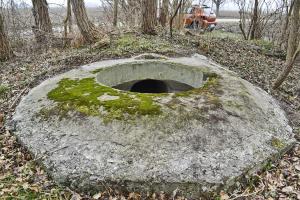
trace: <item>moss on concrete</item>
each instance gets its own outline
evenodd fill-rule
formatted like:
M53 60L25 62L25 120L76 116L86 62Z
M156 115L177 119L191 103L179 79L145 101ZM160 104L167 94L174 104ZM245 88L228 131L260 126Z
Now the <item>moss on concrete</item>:
M271 141L271 145L275 148L279 149L283 149L285 147L285 143L279 139L274 137L273 137Z
M64 116L70 111L76 111L82 114L92 116L103 116L104 119L109 120L115 119L119 120L124 119L128 116L139 115L158 115L161 113L160 106L153 101L154 94L137 94L119 91L109 87L98 84L93 77L79 80L63 79L58 83L58 87L48 93L48 98L58 103L57 107L58 111L52 110L42 110L42 114L46 115L49 114L58 113ZM117 99L111 100L101 100L99 99L102 95L106 95L118 97ZM100 112L101 108L103 108L104 112Z
M57 115L62 118L66 118L71 111L77 111L77 113L87 116L100 116L105 122L109 122L113 120L124 120L133 119L139 116L156 116L162 114L161 105L157 103L157 98L163 97L169 95L163 93L155 94L137 93L117 90L110 87L99 84L94 77L89 78L79 79L74 80L70 79L63 79L59 82L57 87L48 93L48 98L58 103L55 107L42 109L39 114L44 118L49 118L50 116ZM187 97L191 96L192 99L199 94L205 98L207 105L214 105L217 109L221 104L218 96L216 93L219 87L219 78L216 74L207 72L205 68L202 72L208 79L202 87L187 91L173 94L173 98ZM102 99L103 94L104 96L115 97L112 99ZM173 63L168 63L172 66L177 65L184 67L184 65ZM104 69L97 70L93 71L92 73L97 73ZM138 63L132 62L133 65L142 63L136 62ZM203 70L197 68L192 68L194 70ZM151 61L151 63L156 62L157 61ZM185 66L187 67L191 68L190 66Z
M239 110L242 110L244 106L244 105L241 104L236 101L229 100L229 101L224 102L226 106L233 108L231 107L236 108Z
M193 89L188 91L180 92L175 94L176 97L187 97L193 95L201 94L205 94L209 95L210 94L212 95L215 90L218 89L219 85L219 78L215 77L210 77L205 83L202 87Z

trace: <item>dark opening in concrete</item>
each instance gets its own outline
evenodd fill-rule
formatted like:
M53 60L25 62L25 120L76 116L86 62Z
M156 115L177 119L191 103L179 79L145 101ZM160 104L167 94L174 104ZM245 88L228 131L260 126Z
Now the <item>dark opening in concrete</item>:
M143 93L165 93L178 92L185 91L193 89L193 87L188 85L187 84L172 80L163 80L149 79L146 79L142 80L137 80L126 82L112 87L121 90L134 92Z
M163 81L159 80L147 79L146 80L142 80L137 82L131 87L130 91L134 92L145 93L167 93L169 92L167 84Z

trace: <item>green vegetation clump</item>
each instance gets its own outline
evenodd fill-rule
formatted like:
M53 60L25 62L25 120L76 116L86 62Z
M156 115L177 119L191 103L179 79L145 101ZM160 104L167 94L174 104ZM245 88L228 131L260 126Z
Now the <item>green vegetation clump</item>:
M272 42L270 41L265 40L261 39L262 40L253 40L252 43L260 47L264 50L270 50L274 49L274 46Z
M215 88L216 90L219 85L219 82L217 77L210 77L205 83L202 87L193 89L188 91L176 93L175 96L178 97L186 97L190 96L194 94L194 95L201 94L212 94L212 90L213 92Z
M274 137L273 139L272 137L271 144L274 148L280 149L283 149L285 145L284 142L279 139Z
M3 98L7 93L9 89L9 87L5 85L0 85L0 98Z
M232 32L228 32L220 30L214 30L216 31L208 32L205 34L201 36L203 37L218 38L228 38L236 40L241 40L243 39L241 34L233 33Z
M242 109L244 105L241 104L234 101L228 100L230 101L225 102L228 107L232 107L236 108L240 110Z
M176 98L179 97L193 97L193 96L197 98L198 95L201 95L205 100L204 104L207 106L202 108L203 109L210 109L214 110L220 108L224 107L223 106L219 97L219 93L221 93L220 89L219 91L220 86L219 79L218 77L210 77L205 83L202 87L193 89L188 91L177 93L176 93L174 97Z
M48 93L48 98L58 103L58 107L53 109L48 110L42 109L41 112L42 115L53 114L58 114L61 116L65 116L70 111L74 110L82 114L92 116L98 116L103 115L105 120L110 120L114 119L121 120L126 119L126 116L139 115L158 115L161 113L160 106L153 101L154 94L138 94L118 91L109 87L98 84L93 77L79 80L63 79L59 82L58 87ZM107 95L115 97L113 100L102 100L98 99L103 95ZM100 107L104 107L104 113L100 112Z
M160 38L155 38L155 39L150 37L148 38L145 36L138 36L130 34L126 34L121 36L114 41L112 42L111 46L107 49L105 51L109 52L114 55L119 55L139 53L149 52L158 53L165 53L174 52L174 49L170 43L159 39Z

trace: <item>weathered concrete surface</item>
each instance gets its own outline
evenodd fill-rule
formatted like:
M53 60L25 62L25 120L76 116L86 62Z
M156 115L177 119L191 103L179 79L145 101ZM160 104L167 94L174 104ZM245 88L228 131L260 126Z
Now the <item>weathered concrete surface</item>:
M16 129L15 133L23 144L39 158L55 181L82 190L93 189L102 189L107 186L136 191L162 191L171 192L177 188L188 196L194 197L205 194L218 189L231 186L234 179L238 178L243 174L261 168L266 161L282 153L294 143L293 134L284 113L275 101L264 91L237 77L234 73L223 68L202 56L196 55L190 58L173 58L162 62L169 62L191 66L191 70L196 68L218 74L220 84L212 91L178 95L172 94L154 97L155 103L160 106L162 112L157 115L142 115L126 120L113 119L107 123L103 122L101 116L78 115L77 111L68 112L68 117L64 117L53 114L45 118L40 115L41 110L54 107L58 103L48 99L47 94L58 86L58 82L63 78L78 79L89 77L97 77L95 70L118 64L124 64L134 62L147 62L142 60L127 59L94 63L66 73L45 81L34 89L23 99L17 108L14 120ZM119 98L115 96L106 94L98 101L112 101ZM99 113L104 111L101 106Z

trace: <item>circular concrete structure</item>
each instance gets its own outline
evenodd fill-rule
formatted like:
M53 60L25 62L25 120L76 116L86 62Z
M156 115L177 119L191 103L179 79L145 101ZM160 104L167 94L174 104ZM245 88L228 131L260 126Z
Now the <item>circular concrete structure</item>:
M104 61L84 66L45 81L30 92L21 102L17 108L14 118L16 136L33 154L37 156L55 181L80 190L100 190L108 187L137 192L156 192L163 191L170 193L177 189L187 196L192 197L204 196L214 191L228 188L243 175L258 170L270 159L277 157L291 147L295 140L285 115L276 102L263 90L238 77L232 72L225 69L202 56L197 55L187 58L159 58L146 61L143 57L118 60Z

